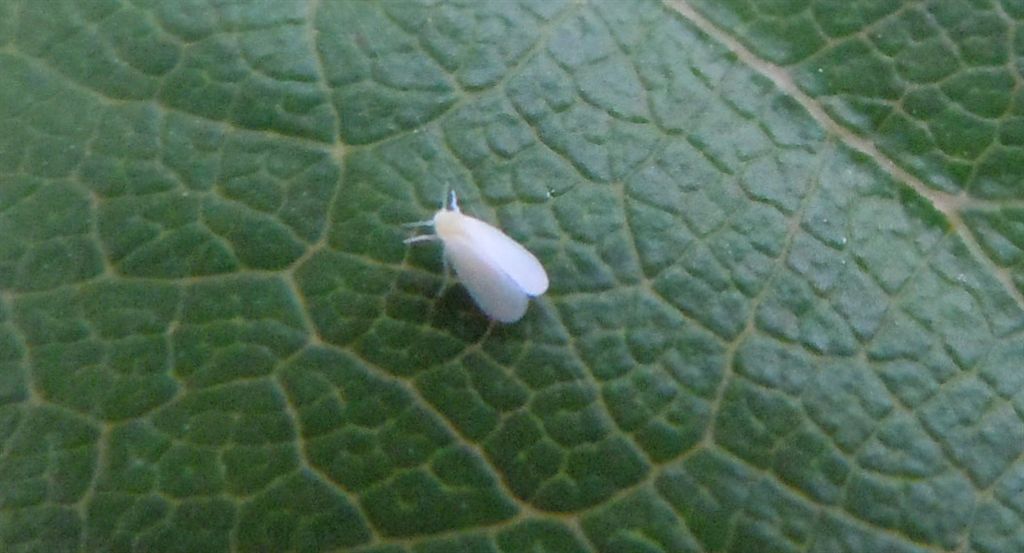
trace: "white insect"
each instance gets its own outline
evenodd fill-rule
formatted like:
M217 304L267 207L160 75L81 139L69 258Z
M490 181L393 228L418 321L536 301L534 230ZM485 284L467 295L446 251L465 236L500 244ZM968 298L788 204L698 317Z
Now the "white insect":
M504 323L516 322L525 314L529 298L541 295L547 290L549 283L548 276L538 259L520 244L497 228L476 218L463 214L458 207L456 195L452 190L450 205L437 211L431 220L413 223L408 226L432 226L435 234L416 236L406 239L405 243L440 240L444 248L445 264L450 263L475 302L488 317Z

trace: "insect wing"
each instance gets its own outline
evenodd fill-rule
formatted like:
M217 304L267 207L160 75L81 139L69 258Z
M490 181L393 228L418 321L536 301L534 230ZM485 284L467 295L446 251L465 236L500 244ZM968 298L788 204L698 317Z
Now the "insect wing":
M547 290L549 282L546 272L537 258L524 247L500 230L476 218L465 216L464 220L466 240L471 241L474 249L485 253L492 261L496 265L517 284L519 288L529 296L539 296Z
M460 237L445 242L445 253L463 284L482 311L491 318L506 323L514 322L522 318L527 308L528 296L515 280L494 263L492 259L479 250L476 243Z

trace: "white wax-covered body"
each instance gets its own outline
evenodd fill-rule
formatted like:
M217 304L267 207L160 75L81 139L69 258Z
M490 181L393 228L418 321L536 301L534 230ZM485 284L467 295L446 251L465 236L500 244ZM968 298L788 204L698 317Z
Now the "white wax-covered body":
M462 214L454 202L452 208L439 210L432 219L436 235L444 245L444 253L462 282L481 310L491 318L506 323L518 321L524 315L527 308L529 297L541 295L548 289L549 281L546 272L537 258L516 241L498 229L478 219Z

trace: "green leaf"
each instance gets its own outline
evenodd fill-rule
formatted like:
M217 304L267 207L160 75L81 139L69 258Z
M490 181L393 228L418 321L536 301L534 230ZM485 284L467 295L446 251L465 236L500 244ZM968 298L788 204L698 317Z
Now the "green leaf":
M15 551L689 552L1017 552L1024 549L1024 102L1021 93L1024 11L1015 1L749 0L219 1L0 0L0 551ZM439 244L406 245L404 223L429 219L449 189L457 192L464 211L500 227L542 259L553 284L516 325L490 324L460 285L446 283Z

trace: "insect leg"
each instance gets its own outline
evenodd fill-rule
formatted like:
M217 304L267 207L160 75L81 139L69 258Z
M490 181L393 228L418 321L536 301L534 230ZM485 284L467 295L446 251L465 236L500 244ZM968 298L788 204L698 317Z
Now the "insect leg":
M449 260L447 255L442 255L443 272L443 276L440 288L435 295L435 298L440 298L447 287L449 281L451 277L451 269Z
M429 234L425 234L411 237L403 240L403 243L408 244L430 241L434 241L438 239L437 235Z
M408 228L423 227L432 226L434 223L432 219L430 220L419 221L415 222L403 223L402 226Z

